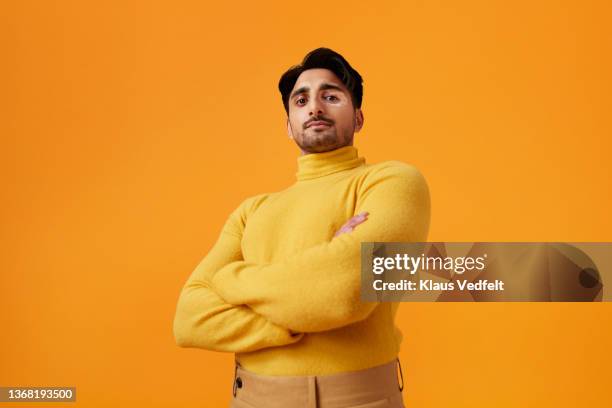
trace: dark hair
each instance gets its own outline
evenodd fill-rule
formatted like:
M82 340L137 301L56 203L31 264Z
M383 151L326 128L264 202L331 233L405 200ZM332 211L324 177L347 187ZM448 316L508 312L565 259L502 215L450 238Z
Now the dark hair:
M288 69L281 77L278 86L281 94L284 107L288 114L289 108L288 104L290 94L297 80L301 73L309 69L318 68L323 68L332 71L342 82L351 93L352 100L354 107L360 108L362 103L363 91L362 78L360 74L354 69L350 65L343 56L328 48L317 48L307 54L299 65L295 65Z

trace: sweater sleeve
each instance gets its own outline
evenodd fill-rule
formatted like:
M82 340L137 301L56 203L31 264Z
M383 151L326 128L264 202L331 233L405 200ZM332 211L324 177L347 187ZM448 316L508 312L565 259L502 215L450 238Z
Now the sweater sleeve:
M292 333L286 328L273 323L247 306L230 304L225 301L211 288L210 281L217 271L227 264L242 260L241 239L245 219L244 202L243 205L233 212L227 221L217 241L209 252L196 267L183 287L179 297L173 325L173 330L176 343L181 347L190 347L229 352L244 352L294 343L300 340L303 334Z
M303 251L279 262L263 264L241 261L235 261L221 268L212 280L212 285L222 298L232 304L245 304L277 324L299 332L316 332L334 329L363 320L376 308L377 302L361 302L360 297L361 275L361 242L424 242L427 238L430 215L430 198L426 181L416 168L399 162L391 163L367 174L359 189L355 213L369 212L368 220L357 226L355 230Z

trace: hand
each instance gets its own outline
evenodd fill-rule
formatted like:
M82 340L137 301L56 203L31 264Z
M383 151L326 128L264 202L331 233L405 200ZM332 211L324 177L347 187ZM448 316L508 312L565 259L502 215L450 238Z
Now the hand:
M362 223L366 221L369 214L368 212L363 212L356 215L351 218L335 233L334 238L345 233L348 233L353 231L355 227Z

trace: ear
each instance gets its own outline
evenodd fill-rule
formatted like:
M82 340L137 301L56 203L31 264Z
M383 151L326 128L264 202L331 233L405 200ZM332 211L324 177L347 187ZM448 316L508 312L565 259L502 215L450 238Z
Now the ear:
M292 129L288 117L287 119L287 132L289 139L294 139Z
M355 132L359 132L363 126L364 120L364 118L362 110L359 107L357 110L356 108L355 121Z

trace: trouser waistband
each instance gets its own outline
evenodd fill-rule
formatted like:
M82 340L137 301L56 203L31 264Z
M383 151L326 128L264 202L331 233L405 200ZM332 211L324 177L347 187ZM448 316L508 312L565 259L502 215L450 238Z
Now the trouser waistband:
M349 406L340 404L357 403L359 399L371 401L387 399L391 396L396 399L398 393L401 401L401 392L403 388L403 375L399 358L385 364L361 370L328 375L314 376L271 376L257 374L244 369L236 362L233 390L234 397L250 402L254 406L262 406L271 407L288 403L289 399L296 406L312 407L329 406Z

